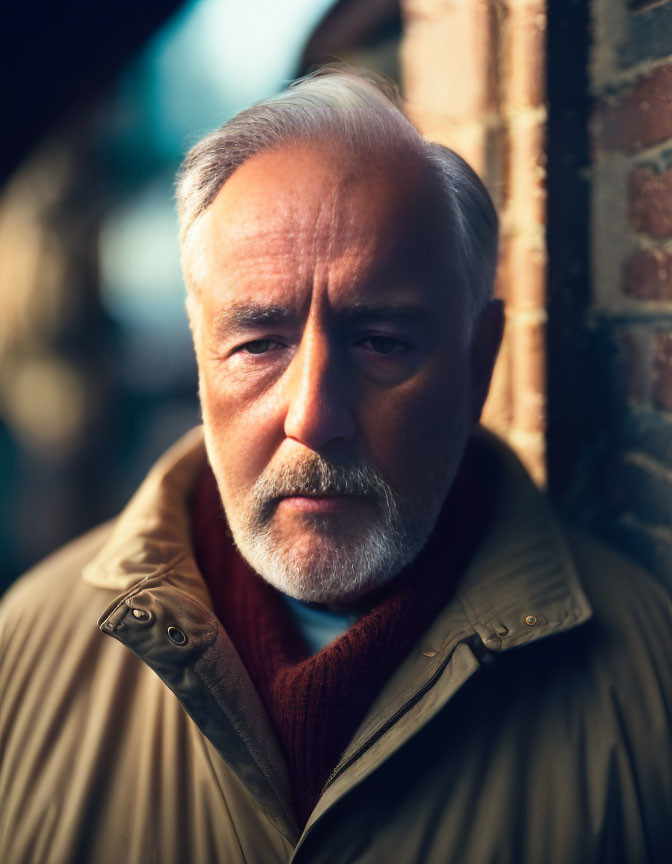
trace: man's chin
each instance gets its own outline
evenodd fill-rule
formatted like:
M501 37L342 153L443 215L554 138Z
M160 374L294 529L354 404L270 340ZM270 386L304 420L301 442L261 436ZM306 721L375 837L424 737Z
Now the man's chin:
M404 566L398 550L386 549L381 541L352 543L352 537L333 536L324 524L322 530L316 529L289 546L276 543L239 544L239 550L256 572L276 589L296 599L308 602L331 604L346 604L354 602L391 579Z
M339 607L347 607L354 604L389 580L392 575L370 577L366 579L359 578L346 583L342 574L331 571L323 571L319 572L312 568L308 571L303 571L298 566L290 571L272 571L260 575L271 585L281 593L300 601Z
M305 601L334 604L351 603L387 583L412 561L426 541L436 518L436 512L413 513L414 518L401 519L394 509L377 506L368 496L331 496L315 497L296 495L272 500L272 506L256 509L256 519L237 524L231 517L229 523L237 547L250 566L275 588L292 597Z

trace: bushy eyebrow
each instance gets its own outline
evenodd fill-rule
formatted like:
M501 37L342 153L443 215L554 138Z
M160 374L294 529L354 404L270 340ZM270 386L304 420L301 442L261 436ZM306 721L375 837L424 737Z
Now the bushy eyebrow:
M358 304L343 313L342 317L355 323L366 323L374 321L387 321L392 323L416 325L426 323L430 317L429 310L421 304L400 302L387 304Z
M295 313L287 307L260 303L239 303L219 311L214 318L214 329L219 334L252 330L260 327L281 326L295 320ZM375 322L386 322L409 325L418 325L426 323L430 319L429 311L422 305L400 302L384 304L357 304L348 308L334 311L334 319L348 325L363 325Z
M256 303L245 303L243 304L235 304L219 311L215 316L213 324L216 332L223 334L233 331L250 330L260 326L279 325L287 323L292 316L291 311L285 307L268 305Z

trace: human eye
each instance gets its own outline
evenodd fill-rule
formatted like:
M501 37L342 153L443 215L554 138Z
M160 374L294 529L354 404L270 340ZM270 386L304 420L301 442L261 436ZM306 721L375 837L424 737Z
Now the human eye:
M403 353L409 350L410 347L408 343L396 337L385 335L372 335L361 340L359 344L367 350L375 354L384 356Z
M246 342L239 342L231 346L227 353L231 358L236 357L243 359L248 358L251 360L257 357L263 357L267 355L273 355L285 348L287 343L279 337L273 336L263 336L257 339L250 339Z
M267 339L257 339L246 343L240 347L240 350L253 355L257 355L264 354L279 347L279 343L275 340L266 338Z

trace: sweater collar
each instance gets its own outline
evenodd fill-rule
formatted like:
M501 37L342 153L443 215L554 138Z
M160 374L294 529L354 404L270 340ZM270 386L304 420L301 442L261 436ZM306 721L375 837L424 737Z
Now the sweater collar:
M585 622L592 614L560 527L544 496L539 492L512 451L491 434L480 428L475 435L479 456L487 462L487 471L493 475L494 513L486 533L461 580L455 601L460 604L470 625L490 650L497 651L518 647ZM162 577L210 610L213 604L194 560L190 535L189 497L206 461L202 427L195 428L185 435L157 462L116 522L106 545L82 573L84 581L97 587L127 593L141 582ZM451 602L430 627L435 641L452 621Z

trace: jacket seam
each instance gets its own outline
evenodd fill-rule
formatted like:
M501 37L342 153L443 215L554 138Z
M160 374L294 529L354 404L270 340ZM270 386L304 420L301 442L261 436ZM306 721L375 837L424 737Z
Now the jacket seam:
M219 712L230 722L235 731L239 736L245 747L248 753L261 772L275 798L281 803L281 797L275 787L263 761L258 758L258 752L256 747L250 745L250 737L242 732L236 720L236 716L233 712L229 713L223 710L208 684L200 673L198 673L192 664L192 668ZM291 843L291 839L282 832L286 839Z
M166 576L166 574L174 570L178 564L192 555L191 550L186 549L176 553L174 557L158 566L154 571L145 575L137 582L135 582L122 591L119 596L122 601L133 592L135 588L143 584L150 579L160 579ZM94 587L104 587L108 590L115 590L115 585ZM94 561L86 565L83 569L88 569L95 562L95 558ZM84 575L82 577L84 582L90 584ZM103 567L99 569L105 572L107 568Z
M479 617L464 591L458 589L456 593L456 599L460 605L468 622L477 636L482 640L478 631L477 627L485 628L485 626Z
M410 711L432 690L447 667L459 645L464 643L467 639L461 639L456 641L445 658L423 686L364 742L360 749L355 752L341 765L336 768L323 787L321 794L349 767L382 738L406 714Z
M467 633L458 637L438 667L418 690L417 683L426 673L426 668L419 669L417 673L397 697L397 701L402 703L398 711L403 710L403 706L411 702L415 694L421 692L427 686L431 687L430 683L434 676L439 674L444 665L448 663L451 658L454 651L460 643L468 640L471 634ZM371 718L368 727L375 726L379 720L389 709L389 705L381 707ZM360 744L360 742L365 742L369 737L366 733L362 733L353 745L356 749ZM391 716L396 716L396 712Z

